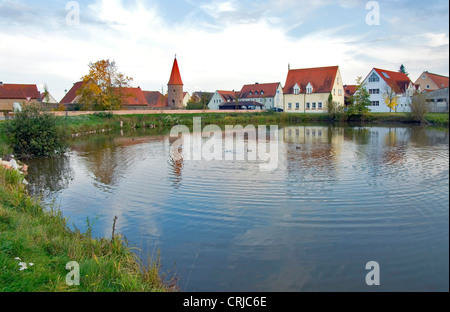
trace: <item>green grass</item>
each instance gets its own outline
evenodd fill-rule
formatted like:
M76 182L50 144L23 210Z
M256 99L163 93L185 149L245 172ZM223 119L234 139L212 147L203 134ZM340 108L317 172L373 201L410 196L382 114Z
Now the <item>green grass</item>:
M176 286L167 284L161 277L161 267L158 259L146 265L141 264L132 249L121 235L115 235L114 239L95 239L91 237L91 229L84 233L70 230L67 225L67 221L62 215L60 211L51 207L44 208L42 204L28 195L22 183L23 177L17 172L0 168L0 292L164 292L176 290ZM71 261L77 261L80 265L81 281L80 286L67 286L65 279L70 270L66 270L66 264ZM15 260L18 256L23 262L35 264L24 271L20 271L19 260Z

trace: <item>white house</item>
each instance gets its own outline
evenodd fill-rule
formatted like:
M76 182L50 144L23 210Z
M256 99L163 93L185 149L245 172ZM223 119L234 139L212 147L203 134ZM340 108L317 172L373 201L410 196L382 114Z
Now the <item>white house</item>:
M267 110L273 108L277 108L284 109L283 89L281 83L267 83L261 84L257 83L249 85L245 85L240 92L239 101L254 101L263 105L263 109Z
M397 112L403 112L410 111L410 100L416 90L415 84L409 79L407 75L403 73L374 68L372 70L363 82L367 90L369 91L371 104L369 108L372 112L392 112L385 102L385 96L389 93L393 91L398 101Z
M220 110L219 106L224 103L231 102L235 101L239 96L239 92L231 91L217 90L212 97L208 105L209 109L212 110Z

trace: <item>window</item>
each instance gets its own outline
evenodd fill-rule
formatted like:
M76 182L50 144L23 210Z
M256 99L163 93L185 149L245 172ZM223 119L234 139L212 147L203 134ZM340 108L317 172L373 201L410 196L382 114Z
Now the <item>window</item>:
M312 109L315 110L316 108L316 104L314 101L312 104Z
M300 108L300 104L298 103L296 103L296 110L299 110Z
M288 103L288 109L291 110L292 110L292 103Z
M373 73L369 79L369 82L379 82L380 80L378 76L374 73Z
M253 94L253 92L251 90L249 93L249 96L252 96Z
M333 89L333 95L336 95L336 89Z
M294 87L293 91L294 93L294 95L296 95L300 94L300 88L297 83Z
M380 106L380 102L378 101L372 101L371 104L371 106Z
M382 72L382 74L383 74L385 78L390 79L389 75L385 72Z
M380 89L369 89L369 94L380 94Z
M261 91L260 94L263 95L264 95L264 91Z
M323 104L324 103L320 102L318 104L318 109L321 110L323 109Z
M423 74L422 79L426 79L426 76L424 75Z
M306 108L308 111L311 107L310 103L308 103L310 102L306 103Z
M306 88L307 94L312 94L312 88L307 88L307 90Z
M338 91L338 95L341 96L342 96L342 91L340 88Z
M430 85L428 85L427 84L426 89L430 89Z
M337 84L341 83L340 82L339 76L337 79Z

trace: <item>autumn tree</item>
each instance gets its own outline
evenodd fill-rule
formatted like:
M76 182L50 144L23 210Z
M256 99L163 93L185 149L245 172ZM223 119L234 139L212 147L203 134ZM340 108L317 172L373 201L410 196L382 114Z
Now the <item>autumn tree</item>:
M386 105L386 106L390 108L390 112L395 111L397 110L398 102L398 98L396 93L394 90L393 86L389 87L390 86L386 86L385 91L384 95L383 93L383 98Z
M119 72L115 62L108 60L102 60L95 63L89 63L89 74L82 77L83 85L77 92L80 97L80 102L85 110L93 110L97 111L112 110L120 110L122 107L123 99L128 96L123 92L123 88L130 87L130 84L133 79Z

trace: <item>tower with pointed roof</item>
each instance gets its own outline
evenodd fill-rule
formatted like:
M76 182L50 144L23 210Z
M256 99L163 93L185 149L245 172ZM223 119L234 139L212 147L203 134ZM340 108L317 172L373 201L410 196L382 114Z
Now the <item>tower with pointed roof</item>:
M179 109L183 108L183 84L180 73L176 56L175 58L170 78L168 85L168 104L170 108L175 109Z

